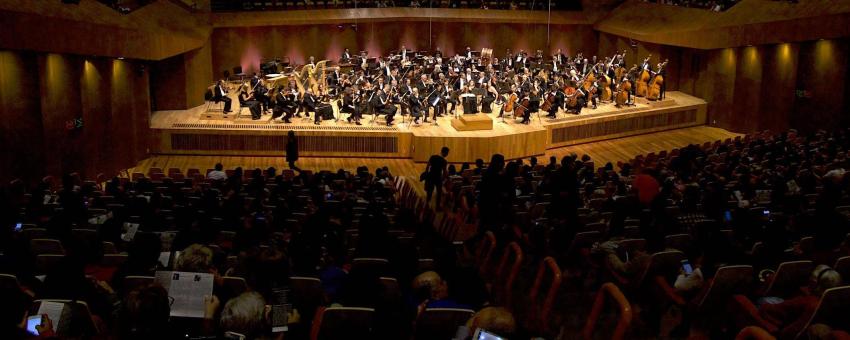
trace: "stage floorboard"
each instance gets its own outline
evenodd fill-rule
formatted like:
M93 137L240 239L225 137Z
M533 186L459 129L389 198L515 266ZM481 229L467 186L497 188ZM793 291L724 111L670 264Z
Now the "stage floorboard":
M236 111L226 119L203 119L220 113L208 114L206 105L186 110L154 112L151 121L153 135L151 153L156 154L264 156L281 154L287 131L294 130L300 139L301 153L308 156L392 158L409 158L421 163L443 146L451 147L458 163L485 157L497 152L511 159L545 154L547 150L566 146L705 124L706 101L680 92L671 91L663 101L651 102L638 97L635 106L617 108L611 103L600 104L597 109L583 109L581 116L560 112L555 119L546 118L544 111L533 116L530 124L521 124L518 120L510 118L502 120L496 116L502 107L494 105L493 112L487 115L493 122L493 130L458 131L450 124L455 115L440 116L436 125L428 124L412 125L409 119L397 115L393 126L386 126L383 116L375 119L370 115L365 115L361 126L348 123L344 119L323 121L320 125L314 125L312 119L294 118L292 125L270 120L270 115L265 115L259 120L252 120L246 108L235 119ZM234 97L234 111L240 110Z
M545 164L550 156L561 157L574 153L581 155L588 154L599 167L608 162L627 161L637 155L683 147L689 144L699 144L732 138L741 135L723 129L705 126L692 127L627 137L547 150L544 155L538 156L539 162ZM196 168L202 171L211 167L219 161L227 168L241 167L247 170L257 168L265 169L270 166L282 169L287 167L282 151L278 156L201 156L179 155L155 155L140 162L128 172L147 173L152 166L163 169L178 168L185 173L191 168ZM297 162L300 168L314 171L343 169L353 171L359 166L368 166L371 172L377 167L387 166L394 175L415 179L425 169L425 164L415 162L408 158L390 158L386 159L372 158L308 157L303 157ZM422 194L423 188L421 182L413 180L414 187ZM447 159L454 161L453 151ZM484 159L489 161L489 156Z

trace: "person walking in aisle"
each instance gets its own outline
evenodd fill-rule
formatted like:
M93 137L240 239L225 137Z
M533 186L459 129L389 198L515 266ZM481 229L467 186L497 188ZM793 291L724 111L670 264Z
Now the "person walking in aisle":
M295 163L298 159L298 141L293 130L289 130L286 145L286 160L288 163L290 169L300 172L302 170L297 167Z

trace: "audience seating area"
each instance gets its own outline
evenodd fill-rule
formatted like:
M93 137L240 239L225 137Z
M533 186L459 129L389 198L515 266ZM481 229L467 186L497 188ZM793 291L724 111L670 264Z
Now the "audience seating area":
M432 8L459 8L521 10L549 10L549 0L544 0L211 0L211 9L215 12L243 11L286 10L309 9L350 8L374 8L397 7ZM551 10L582 10L582 5L580 0L551 0Z
M497 154L489 162L448 168L441 201L425 202L408 178L393 176L388 169L347 171L225 170L226 180L212 180L214 169L157 169L109 179L101 175L88 181L75 174L45 178L34 187L17 180L3 186L0 282L4 304L3 334L14 334L24 312L36 313L44 300L64 303L69 317L53 330L61 337L107 336L146 339L161 337L217 338L229 331L255 338L271 336L269 322L249 308L252 302L271 303L278 288L289 288L292 307L286 339L450 339L482 328L510 339L567 339L580 338L643 339L666 338L754 339L846 338L850 329L850 178L843 169L850 168L850 130L799 135L794 131L772 134L767 132L633 157L620 163L598 166L590 157L573 155L539 164L536 160L506 161ZM168 296L153 282L157 269L214 274L214 297L205 297L205 318L168 317Z

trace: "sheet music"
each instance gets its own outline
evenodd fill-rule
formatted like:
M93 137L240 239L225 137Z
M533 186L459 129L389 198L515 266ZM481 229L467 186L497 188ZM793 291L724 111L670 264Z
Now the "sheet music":
M123 231L121 235L121 239L124 241L129 242L133 240L137 232L139 227L139 223L135 223L125 222L123 226Z
M42 301L37 312L37 315L46 315L52 322L54 331L59 330L62 319L62 315L64 310L65 304L60 302L46 301Z
M159 258L159 262L162 267L164 268L168 268L170 259L171 257L171 252L160 252Z
M174 301L171 307L171 316L178 317L203 318L205 313L205 307L204 296L212 296L214 275L207 273L175 272L176 271L156 271L155 282L160 284L167 290L169 295Z

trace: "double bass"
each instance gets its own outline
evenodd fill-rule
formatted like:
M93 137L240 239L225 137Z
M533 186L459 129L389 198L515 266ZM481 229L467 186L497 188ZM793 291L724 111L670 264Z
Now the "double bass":
M648 90L648 83L650 79L650 72L646 69L642 68L636 79L635 83L636 89L635 93L637 97L646 97ZM645 63L651 58L651 54L650 56L646 58Z
M629 90L631 92L632 84L625 75L620 81L617 87L617 91L615 99L615 106L619 108L627 102L629 94ZM636 65L625 74L630 74L635 71L637 67Z
M607 102L612 101L612 97L613 95L610 86L612 80L606 75L602 74L599 79L599 84L601 91L600 97L602 102Z
M648 88L647 99L652 100L660 100L661 87L664 81L663 77L661 73L663 69L666 65L668 61L666 58L665 61L659 64L657 72L655 76L649 84Z

